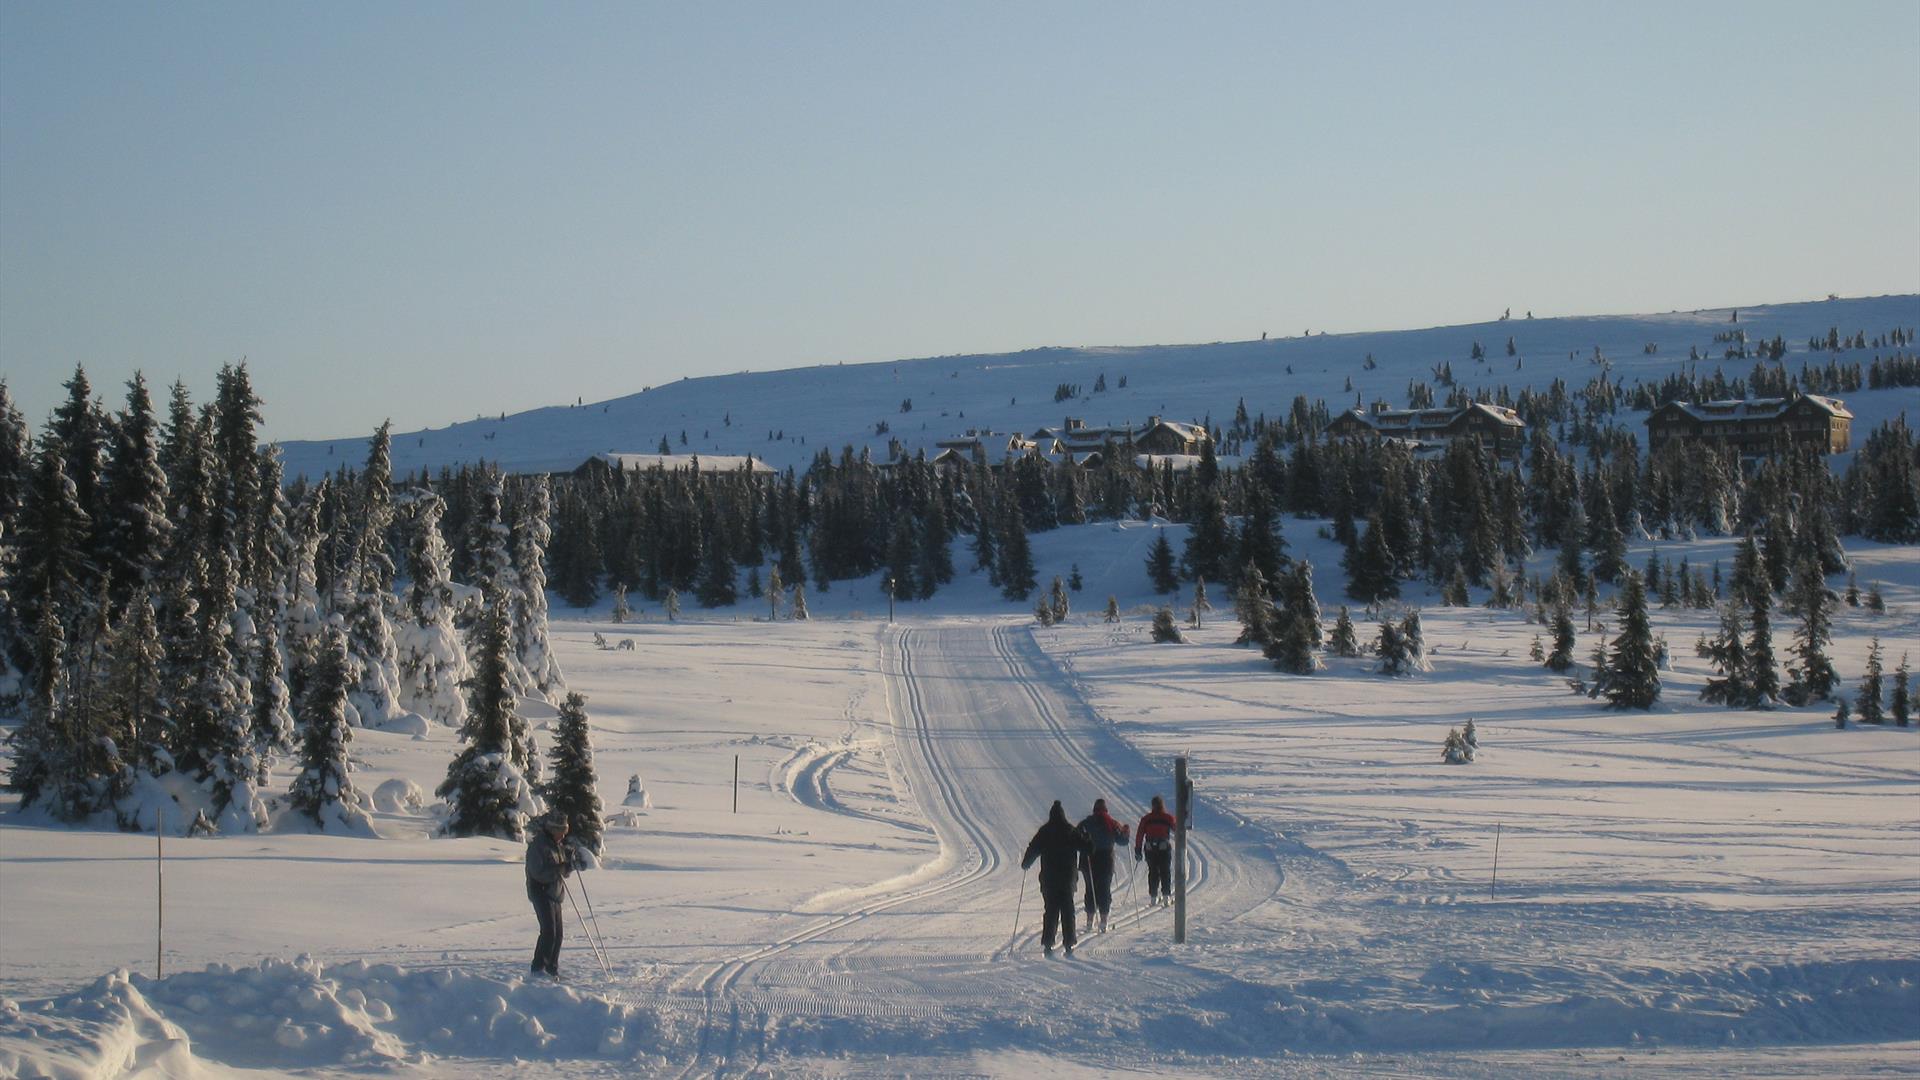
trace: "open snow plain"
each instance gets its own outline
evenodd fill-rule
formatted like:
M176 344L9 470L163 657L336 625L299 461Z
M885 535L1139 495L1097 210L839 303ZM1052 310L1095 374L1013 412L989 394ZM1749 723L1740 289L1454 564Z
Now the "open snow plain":
M561 986L524 977L532 930L515 843L433 839L431 808L388 802L375 841L290 833L166 842L166 979L154 980L154 838L0 823L0 1076L391 1072L413 1075L1015 1075L1856 1075L1920 1070L1920 731L1833 729L1827 709L1734 712L1697 703L1703 668L1690 651L1705 613L1654 612L1675 653L1662 702L1651 714L1607 713L1526 658L1535 628L1515 612L1424 607L1434 672L1394 681L1338 658L1312 678L1284 677L1233 638L1225 610L1181 647L1146 644L1143 557L1156 527L1131 523L1057 530L1034 538L1043 579L1077 561L1089 581L1067 626L1037 630L967 579L889 625L859 608L874 584L846 583L814 599L814 622L756 622L750 600L726 617L612 626L594 612L556 618L554 636L571 685L588 696L610 827L606 863L585 876L612 975L571 927ZM1101 794L1135 817L1180 752L1191 753L1198 785L1190 944L1172 946L1168 913L1143 911L1123 860L1115 927L1067 962L1039 958L1037 900L1016 867L1026 840L1056 796L1078 816ZM1897 657L1920 644L1920 571L1909 548L1853 549L1861 582L1880 582L1891 610L1841 609L1833 655L1849 686L1875 633ZM431 792L456 749L450 729L423 738L356 732L357 785L407 780ZM1330 617L1341 577L1312 523L1288 522L1293 553L1314 559ZM1440 738L1473 716L1483 751L1469 767L1439 764ZM1090 614L1110 592L1131 612L1117 629ZM622 807L627 776L639 774L652 807ZM1727 555L1705 541L1683 547L1699 565ZM633 651L595 648L594 633L634 640ZM1498 893L1491 892L1495 826L1501 839Z

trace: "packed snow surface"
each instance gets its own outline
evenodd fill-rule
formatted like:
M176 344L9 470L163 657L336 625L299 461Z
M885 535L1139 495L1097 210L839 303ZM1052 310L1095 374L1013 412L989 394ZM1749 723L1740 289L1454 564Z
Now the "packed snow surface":
M1709 1075L1738 1070L1813 1076L1909 1068L1920 1033L1920 858L1911 837L1920 780L1920 730L1834 730L1826 709L1733 712L1696 703L1704 668L1681 647L1652 714L1603 711L1525 658L1535 628L1515 612L1426 607L1433 673L1393 680L1341 659L1311 678L1284 677L1214 620L1176 647L1146 644L1144 549L1160 526L1134 522L1036 535L1043 578L1078 561L1089 582L1066 626L1043 630L993 611L985 582L967 578L890 625L861 612L874 583L843 583L817 598L812 623L757 621L752 602L693 621L610 624L601 612L559 613L554 644L593 716L602 794L612 815L606 859L574 884L605 939L608 972L571 922L560 985L527 977L532 931L515 843L434 839L417 791L435 784L455 750L451 733L356 732L357 785L375 793L377 839L287 833L166 842L166 977L153 979L154 837L51 828L0 817L0 1075L171 1075L187 1069L328 1072L390 1066L429 1076L507 1075L517 1060L556 1074L888 1074L947 1070L990 1074L1589 1075L1595 1066ZM1170 943L1171 913L1146 909L1131 859L1121 859L1113 927L1064 961L1038 955L1038 899L1016 861L1054 797L1078 817L1103 796L1123 820L1140 815L1179 752L1191 754L1197 784L1189 944ZM1862 579L1880 582L1891 610L1845 609L1836 625L1835 662L1855 673L1872 634L1899 650L1920 641L1920 573L1909 549L1863 546L1852 552ZM1440 765L1441 736L1472 716L1482 745L1475 765ZM1288 523L1294 554L1335 563L1314 522ZM1680 644L1705 627L1705 614L1655 611L1656 628ZM653 806L619 805L624 778L638 773ZM1087 615L1112 591L1128 613L1118 626ZM596 648L593 634L634 640L633 651Z

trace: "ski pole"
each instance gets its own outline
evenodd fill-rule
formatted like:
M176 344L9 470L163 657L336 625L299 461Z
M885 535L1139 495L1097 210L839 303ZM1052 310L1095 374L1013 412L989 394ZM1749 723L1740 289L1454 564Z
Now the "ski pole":
M593 928L593 935L596 940L597 946L603 955L607 954L603 935L597 921L597 915L591 902L590 892L586 888L583 875L581 881L581 895L586 905L588 916Z
M1021 874L1021 887L1019 900L1016 907L1016 916L1013 931L1010 936L1008 949L1010 957L1013 951L1017 937L1021 914L1024 902L1024 892L1026 884L1025 869L1023 868Z
M583 933L587 938L590 950L603 967L603 971L610 980L611 972L606 960L594 944L592 934L580 909L579 903L563 880L563 891L568 898L576 913L576 918L580 925Z

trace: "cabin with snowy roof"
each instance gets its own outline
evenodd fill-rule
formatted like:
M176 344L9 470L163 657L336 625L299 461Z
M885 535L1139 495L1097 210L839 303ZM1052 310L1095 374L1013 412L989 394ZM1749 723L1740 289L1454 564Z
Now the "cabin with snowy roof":
M1701 402L1671 401L1652 410L1646 421L1650 449L1656 450L1671 442L1691 443L1731 447L1744 456L1764 455L1789 446L1814 448L1823 453L1842 453L1850 448L1852 414L1839 399L1807 394L1796 394L1782 398L1756 398Z
M594 455L571 471L575 478L607 477L616 472L638 472L657 468L666 471L697 470L704 473L737 472L744 469L757 474L768 474L776 472L770 465L752 456L638 453L608 452Z
M1416 445L1441 444L1458 438L1478 438L1486 449L1499 456L1516 455L1524 448L1527 426L1512 409L1484 402L1470 402L1462 406L1399 410L1386 408L1383 402L1368 410L1354 409L1333 418L1326 429L1330 438L1394 439Z

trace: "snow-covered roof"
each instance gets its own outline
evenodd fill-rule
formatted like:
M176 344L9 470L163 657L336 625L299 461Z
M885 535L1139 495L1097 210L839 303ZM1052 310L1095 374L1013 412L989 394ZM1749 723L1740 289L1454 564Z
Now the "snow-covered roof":
M1417 409L1368 411L1357 407L1345 413L1378 432L1412 432L1444 429L1469 413L1477 412L1506 427L1523 430L1525 424L1513 409L1494 404L1475 401L1464 406Z
M771 473L776 471L765 463L752 456L702 455L669 455L638 453L608 452L593 456L622 471L642 471L658 467L670 471L698 468L701 472L732 472L748 465L754 473Z
M1840 399L1808 394L1793 398L1772 397L1768 398L1728 399L1704 402L1669 401L1662 409L1674 409L1696 420L1706 422L1727 422L1751 419L1768 419L1779 415L1798 400L1805 400L1815 408L1834 417L1852 419L1853 415Z

